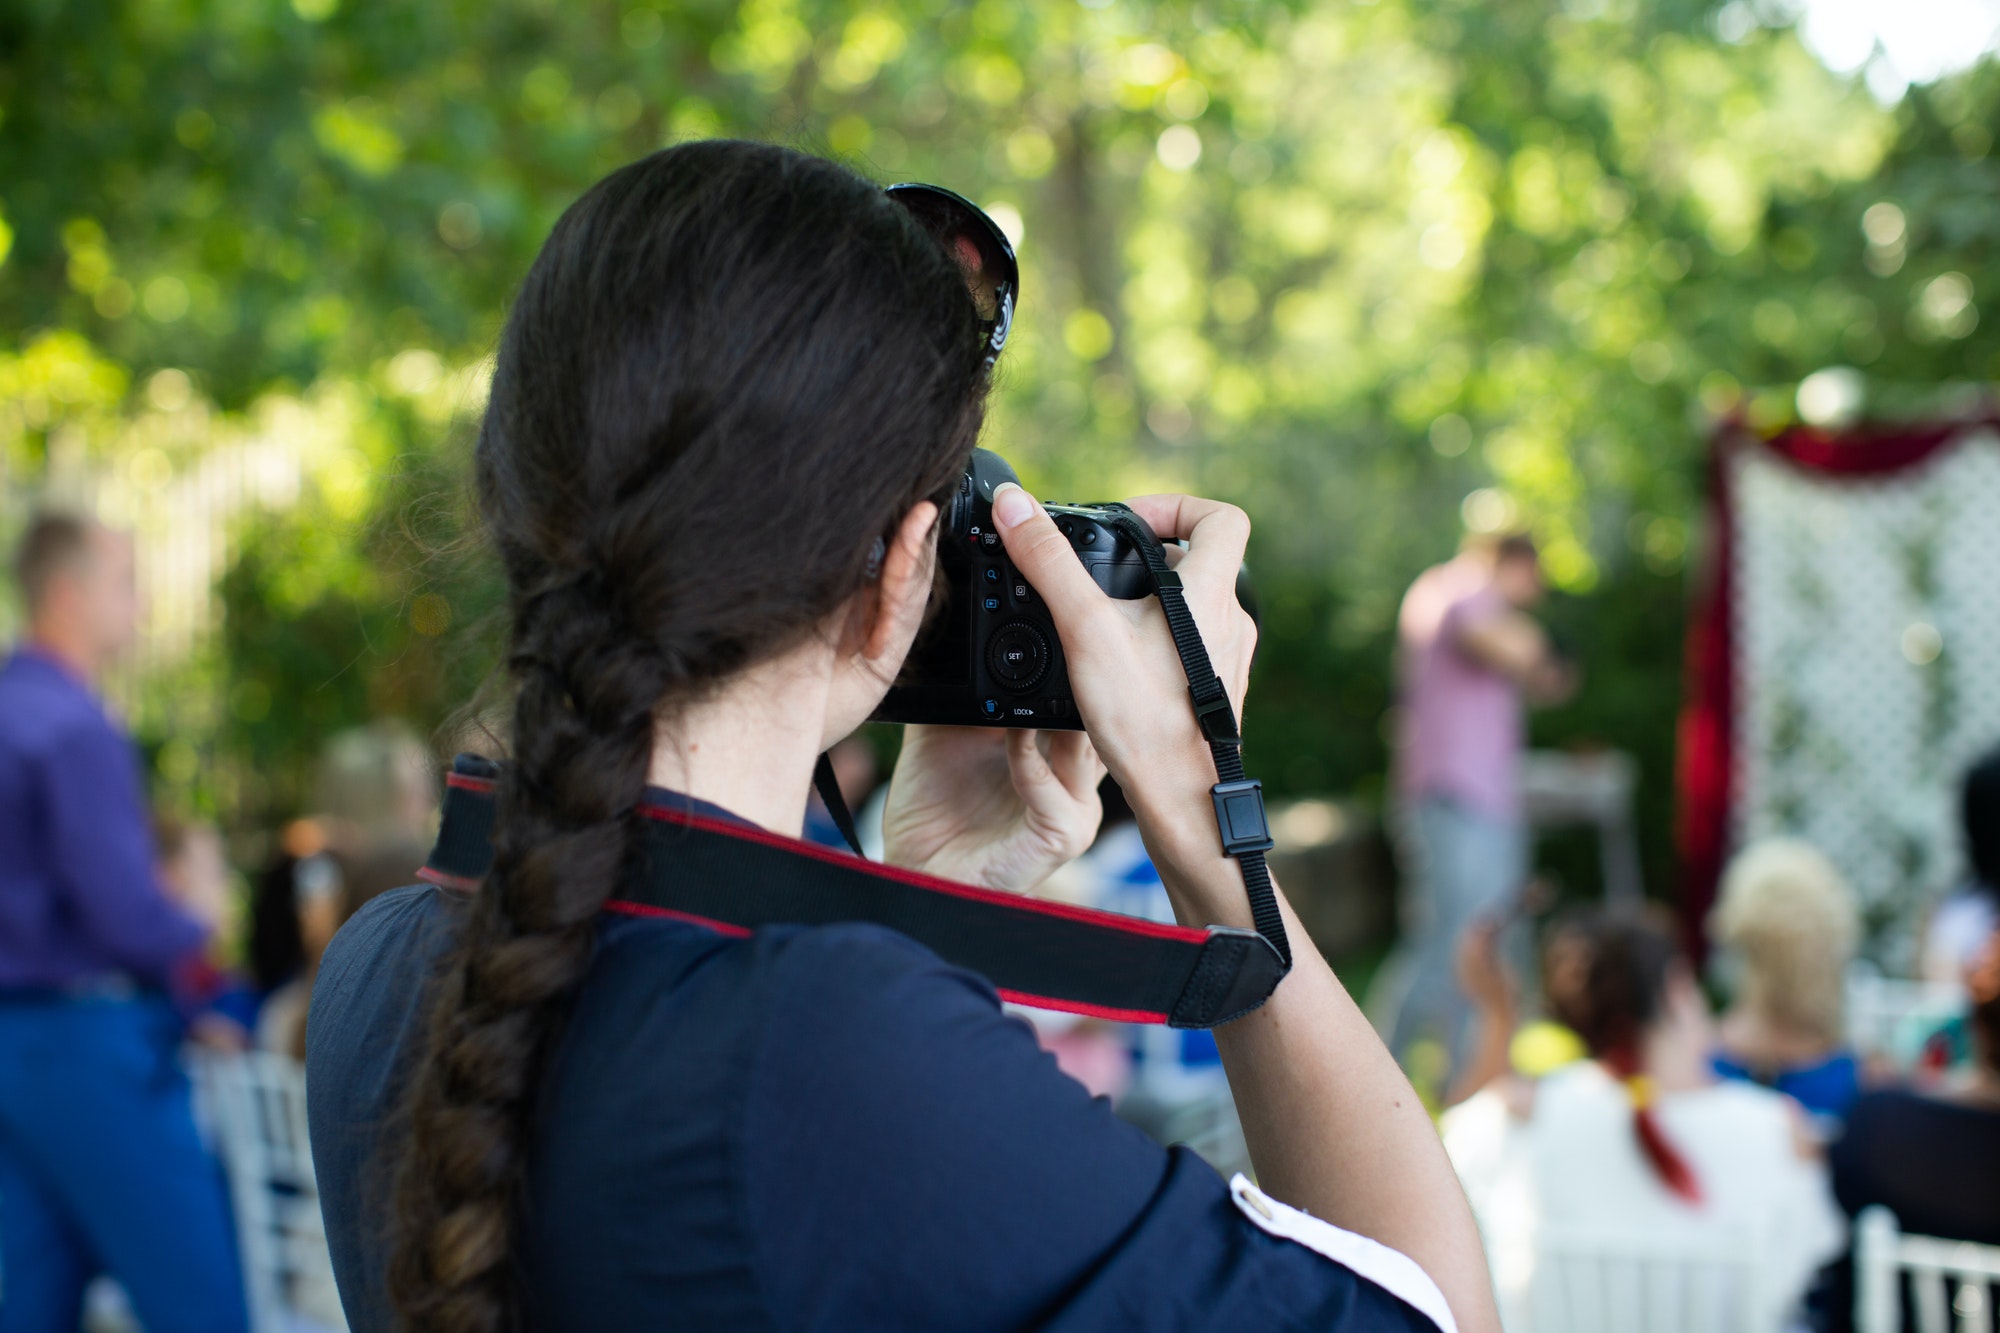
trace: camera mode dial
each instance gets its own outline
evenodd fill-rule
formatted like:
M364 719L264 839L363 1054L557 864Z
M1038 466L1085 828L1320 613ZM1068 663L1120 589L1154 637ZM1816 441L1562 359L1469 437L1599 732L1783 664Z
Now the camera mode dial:
M1045 634L1036 626L1026 620L1016 620L1003 625L993 633L987 644L987 665L994 679L1006 689L1018 692L1030 691L1038 686L1047 674L1051 660L1050 644Z

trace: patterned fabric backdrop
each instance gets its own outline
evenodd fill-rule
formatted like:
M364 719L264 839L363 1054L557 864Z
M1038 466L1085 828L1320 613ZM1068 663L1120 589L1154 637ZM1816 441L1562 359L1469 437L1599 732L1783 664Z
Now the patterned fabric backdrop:
M1908 968L1924 912L1964 871L1957 817L1957 778L1972 759L2000 741L2000 436L1981 426L1898 471L1862 477L1808 470L1766 448L1741 446L1724 455L1732 500L1735 702L1730 842L1735 846L1772 833L1801 835L1823 848L1851 878L1868 914L1870 955L1898 971Z

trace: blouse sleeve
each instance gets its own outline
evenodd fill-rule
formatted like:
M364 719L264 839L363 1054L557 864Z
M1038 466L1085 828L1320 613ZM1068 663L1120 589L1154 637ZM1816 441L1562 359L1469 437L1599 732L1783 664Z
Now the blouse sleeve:
M752 1068L745 1131L745 1205L760 1284L780 1327L959 1328L1239 1327L1430 1331L1452 1326L1439 1291L1408 1257L1273 1202L1240 1179L1234 1190L1193 1153L1162 1149L1057 1070L1024 1023L1001 1014L992 989L899 935L872 926L845 926L797 935L778 964L780 980Z

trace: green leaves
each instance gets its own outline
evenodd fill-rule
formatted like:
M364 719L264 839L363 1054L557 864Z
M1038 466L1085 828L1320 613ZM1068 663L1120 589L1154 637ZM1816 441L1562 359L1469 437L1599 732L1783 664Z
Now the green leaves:
M314 576L360 627L357 671L388 660L378 629L429 593L427 566L400 559L397 514L454 474L441 438L469 406L511 292L560 209L607 169L676 139L722 133L773 138L837 155L880 179L931 179L980 199L1018 237L1026 285L989 432L1042 494L1087 498L1173 485L1229 496L1258 516L1257 558L1299 606L1336 607L1351 642L1381 645L1407 578L1451 548L1463 519L1532 525L1560 585L1596 598L1670 577L1684 560L1706 416L1758 391L1760 419L1791 411L1789 385L1830 364L1860 367L1877 402L1910 400L1896 385L1991 377L2000 348L1994 142L2000 83L1989 63L1887 109L1817 64L1786 29L1713 29L1706 4L1466 6L1451 0L695 0L680 4L457 0L421 5L178 3L17 6L0 24L0 327L0 446L14 478L34 483L55 432L80 422L110 468L154 403L146 386L179 385L221 438L276 402L339 401L366 467L349 484L316 467L314 519L373 570L371 584ZM282 598L282 567L347 560L278 526L248 546L261 572L229 585L230 616L319 614ZM1336 709L1305 727L1338 729L1312 782L1350 783L1382 761L1373 721ZM450 618L429 602L423 643L448 646L467 620L449 595ZM1269 653L1275 671L1332 669L1303 639ZM1621 671L1669 699L1673 674L1651 654ZM1343 648L1338 670L1382 673L1387 663ZM407 706L441 707L447 676L436 676ZM1315 708L1302 677L1286 697L1285 711Z

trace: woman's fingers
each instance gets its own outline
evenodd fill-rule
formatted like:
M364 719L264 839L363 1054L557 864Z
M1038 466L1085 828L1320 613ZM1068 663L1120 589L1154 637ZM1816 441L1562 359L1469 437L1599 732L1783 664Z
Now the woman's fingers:
M1146 521L1163 541L1188 540L1188 556L1177 566L1184 579L1226 578L1231 588L1242 564L1251 528L1248 516L1239 508L1224 502L1186 495L1167 494L1136 497L1125 502Z
M995 492L992 512L1009 556L1047 606L1060 632L1082 625L1089 616L1100 611L1109 600L1077 558L1070 543L1035 499L1015 483L1003 483Z
M1016 791L1028 809L1046 811L1052 803L1067 797L1068 792L1042 753L1037 741L1038 731L1010 729L1007 733L1007 753L1010 771Z
M1105 773L1104 766L1087 734L1078 731L1052 733L1046 758L1056 777L1073 798L1080 801L1087 801L1093 796Z

